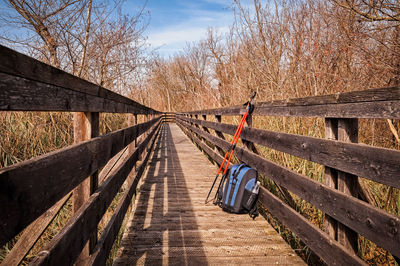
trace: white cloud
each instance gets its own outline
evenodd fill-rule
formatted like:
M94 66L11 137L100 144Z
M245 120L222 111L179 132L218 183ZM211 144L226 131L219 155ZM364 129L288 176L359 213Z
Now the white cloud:
M154 33L149 35L148 40L152 47L157 49L162 56L169 56L174 54L180 51L185 47L187 43L192 43L206 38L207 31L208 27L189 27L179 28L171 27L159 32ZM229 32L229 26L224 27L218 27L217 29L219 33Z
M233 24L233 13L229 10L208 10L192 8L187 8L179 10L178 14L184 14L185 17L176 24L163 24L166 26L160 26L157 28L153 28L148 34L148 41L153 48L157 48L160 54L165 57L171 56L184 48L186 44L198 41L207 37L206 35L208 28L215 28L220 33L224 33L229 31L229 27Z

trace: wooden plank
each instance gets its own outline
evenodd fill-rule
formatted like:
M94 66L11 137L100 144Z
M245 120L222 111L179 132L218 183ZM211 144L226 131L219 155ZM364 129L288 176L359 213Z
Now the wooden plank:
M4 245L33 221L68 193L79 184L88 176L95 172L100 167L104 166L107 161L135 138L143 133L160 119L156 119L130 128L123 129L79 144L69 146L29 160L4 168L0 169L0 208L3 212L0 212L0 245Z
M253 115L265 116L310 117L350 118L377 118L400 119L400 101L395 100L393 101L386 101L366 102L356 103L334 104L303 106L271 106L255 104ZM210 110L191 112L195 114L218 115L226 115L235 116L243 114L245 111L242 106L237 106L215 110Z
M239 256L215 256L211 258L204 256L191 256L187 259L185 256L167 257L163 256L162 258L146 258L142 257L138 258L126 256L119 258L112 265L127 265L128 262L131 265L167 265L171 266L192 265L208 265L212 266L229 265L292 265L299 264L297 260L293 258L293 254L272 255L266 252L265 252L263 256L245 256L247 257Z
M190 139L197 143L203 150L206 153L219 165L221 165L223 161L223 157L218 154L208 146L204 143L197 137L191 133L192 132L186 130L182 125L178 123L178 124L181 128L187 135Z
M150 254L149 258L160 257L167 252L169 253L171 257L188 256L188 257L197 256L203 254L207 257L216 257L221 255L221 253L225 254L229 254L229 256L236 257L245 255L246 257L250 257L258 255L263 252L275 256L282 254L281 248L282 249L287 246L283 243L273 243L269 245L265 244L255 244L231 246L219 246L217 250L215 246L205 246L201 247L195 246L173 247L168 247L168 249L161 247L156 246L151 248L145 247L139 247L134 250L124 250L122 254L134 257L145 252L151 253ZM201 265L205 265L204 263Z
M352 92L321 96L316 96L304 98L292 99L285 101L279 101L256 103L253 115L284 116L324 117L339 118L385 118L400 119L400 90L394 86L389 88L381 88L369 90ZM244 107L238 104L237 106L189 112L187 114L208 115L239 115L245 112Z
M333 239L330 238L322 231L297 212L285 204L278 198L270 192L261 186L260 189L259 200L271 213L274 216L285 225L294 233L312 250L323 260L329 265L365 265L367 264L355 255L349 252Z
M137 111L134 113L159 113L152 109L142 105L130 99L82 79L65 72L61 70L46 64L1 45L0 46L0 58L3 58L0 62L0 72L13 76L21 77L26 79L60 87L73 91L82 93L89 98L99 97L114 102L113 105L124 104L130 106ZM2 100L1 101L0 108L5 111ZM57 100L56 98L52 98L52 100ZM84 111L92 111L90 110L81 110ZM5 81L1 79L3 83ZM0 97L1 100L4 97Z
M140 166L137 169L135 177L130 180L128 186L129 188L121 199L114 213L103 232L99 240L97 245L94 249L89 261L88 265L105 265L110 251L122 225L125 216L132 199L132 197L136 192L137 185L144 171L150 157L152 147L153 147L159 133L159 125L150 141L150 152L148 152Z
M130 265L164 264L197 265L218 265L229 263L251 262L264 264L281 262L292 265L305 265L269 224L261 217L257 217L254 221L247 215L230 214L222 211L219 207L212 204L204 205L204 199L209 188L203 184L211 185L216 169L190 142L175 124L166 124L160 138L150 163L149 169L139 189L139 195L136 199L134 214L128 224L129 230L125 233L121 242L123 246L118 253L119 257L113 264Z
M293 98L286 101L274 101L278 104L275 105L280 105L284 102L288 105L296 106L323 105L329 104L348 103L371 102L376 101L400 100L400 89L396 87L385 87L383 88L378 88L370 89L359 91L355 91L340 93L333 94L329 95L313 96L301 98ZM266 104L271 105L275 102L271 102L271 104Z
M12 76L4 73L0 73L0 110L5 111L63 111L84 112L135 113L140 113L155 112L137 106L119 102L97 96L89 95L82 92L69 89L53 85L30 80L24 78Z
M19 265L24 258L29 252L46 229L53 220L60 210L68 200L72 194L68 194L53 206L44 213L26 228L23 232L18 241L13 247L6 257L1 263L2 266L11 265Z
M241 135L241 138L249 141L311 161L352 174L373 180L374 181L399 188L398 175L400 171L400 151L391 149L381 148L363 144L347 143L341 141L327 140L305 136L271 131L252 128L244 128ZM214 122L197 120L181 117L177 118L188 122L199 123L206 127L210 128L233 135L236 129L234 125L220 124Z
M179 230L183 228L186 230L210 230L210 228L217 229L226 229L227 227L225 220L207 219L200 219L202 220L197 220L197 224L189 221L188 222L184 220L180 222L167 224L161 220L152 222L151 227L144 228L146 232L151 232L155 231L157 232L169 230ZM259 228L261 232L265 228L265 221L249 220L245 221L244 219L239 220L240 224L235 224L235 226L242 228ZM143 230L143 224L137 224L129 227L129 231L134 231ZM204 200L200 203L204 205ZM230 224L234 222L231 221Z
M400 101L396 100L397 101L388 101L366 102L356 103L334 104L320 105L302 106L298 106L276 107L277 106L268 107L264 106L255 108L254 113L256 115L279 116L315 117L345 118L383 118L400 119Z
M397 246L400 246L400 218L343 193L333 190L327 186L307 177L290 170L260 156L247 151L239 147L236 147L236 153L239 159L244 162L253 167L282 186L288 189L302 198L328 214L332 217L384 248L396 256L400 256L400 251ZM180 122L187 128L195 132L214 144L226 149L230 144L226 141L218 138L189 125L187 122ZM387 241L389 236L392 241Z
M116 168L110 176L99 188L72 217L61 231L56 235L45 249L32 261L32 265L55 265L62 264L69 265L73 263L76 259L100 220L118 191L129 174L132 170L134 163L138 160L139 154L146 150L147 145L155 132L156 127L138 147L132 155L118 168Z

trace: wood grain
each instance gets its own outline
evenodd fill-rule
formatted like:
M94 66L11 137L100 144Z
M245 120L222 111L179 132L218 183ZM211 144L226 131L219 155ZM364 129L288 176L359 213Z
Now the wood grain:
M363 144L347 143L340 141L322 139L299 135L271 131L252 128L244 128L241 135L241 138L249 141L311 161L355 175L363 177L381 183L399 188L398 176L400 172L400 151L391 149L381 148ZM233 135L237 126L231 125L199 120L178 116L181 120L202 125L209 128Z
M106 164L108 160L116 154L124 147L130 143L138 136L142 134L160 119L156 118L154 120L131 127L107 134L79 144L69 146L12 166L0 169L0 208L3 212L0 212L0 245L4 245L33 221L68 193L79 184L87 177Z
M66 94L68 90L72 93L80 92L81 97L79 102L72 102L75 104L88 103L92 99L100 98L108 101L104 101L115 106L130 106L131 110L136 110L135 113L158 113L157 111L142 105L130 99L70 74L32 58L0 45L0 72L9 75L2 75L1 83L2 90L0 90L0 110L12 110L7 108L11 99L9 94L7 98L8 91L3 91L5 82L12 82L12 76L23 78L19 81L24 81L31 80L35 84L42 83L44 87L46 84L50 87L58 87L63 90ZM34 97L33 94L39 92L35 89L28 94L28 97ZM47 97L51 100L58 101L57 98ZM11 85L10 91L13 92L13 84L8 84ZM95 110L79 110L82 111L97 111ZM8 76L7 80L2 79ZM44 103L48 103L47 99ZM27 104L26 108L30 107ZM13 80L18 81L18 79ZM8 99L8 101L3 100Z
M319 117L342 118L385 118L400 119L400 89L395 87L382 88L344 93L340 93L332 95L316 96L304 98L290 99L282 101L264 102L255 104L254 115L281 116ZM241 104L236 106L188 112L188 114L207 115L238 115L242 114L246 111Z
M400 246L400 218L343 193L332 189L325 185L307 177L290 170L260 156L252 153L237 146L236 153L239 159L244 162L253 167L282 186L304 199L342 223L389 251L396 256L400 256L400 251L397 246ZM223 148L227 149L230 144L226 141L200 130L181 120L177 120L186 128L200 135L209 141ZM392 241L386 241L389 237Z
M365 265L367 264L354 254L349 252L349 251L314 225L301 215L284 203L278 198L266 189L262 187L260 189L259 200L277 219L290 228L290 230L294 233L312 250L323 260L329 265Z
M88 240L92 232L96 229L98 224L106 210L127 177L131 171L139 156L145 149L156 129L155 127L152 132L146 138L137 148L130 157L125 159L124 163L119 167L115 169L99 188L71 218L62 230L54 237L46 248L38 254L32 262L32 265L60 265L58 264L68 265L72 264L80 254L82 249Z
M1 263L2 266L13 265L19 265L24 258L29 252L36 243L46 229L53 220L60 210L71 196L71 194L68 194L53 206L44 213L26 228L18 239L18 242L13 246L11 250L6 257Z
M247 215L230 214L222 211L219 207L212 204L205 205L204 200L217 170L174 124L165 124L150 162L149 169L140 186L138 195L135 202L135 209L131 218L128 223L128 228L121 242L122 246L113 265L223 265L239 263L269 265L280 263L288 265L305 265L302 261L277 233L261 216L253 220Z
M147 165L148 161L150 157L151 151L157 138L159 134L159 126L151 138L150 143L150 150L145 157L137 169L135 173L131 173L132 177L133 178L129 177L128 188L129 188L121 199L112 216L102 234L93 252L87 265L105 265L110 251L119 232L129 206L131 202L133 196L136 192L137 185Z
M12 76L8 74L0 73L0 110L5 111L60 111L83 112L98 112L121 113L134 113L138 114L145 113L158 113L151 109L143 107L137 104L128 104L123 102L119 102L109 99L62 87L30 80L25 78Z

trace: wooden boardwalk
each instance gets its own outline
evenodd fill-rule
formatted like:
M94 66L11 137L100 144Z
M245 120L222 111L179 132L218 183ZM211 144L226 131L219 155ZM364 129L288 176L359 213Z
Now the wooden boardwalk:
M204 201L209 188L217 170L191 142L175 124L164 124L151 159L149 169L140 186L134 209L134 214L130 218L127 231L124 235L118 258L114 261L115 265L223 265L264 265L277 264L304 265L304 263L289 246L267 222L260 216L253 221L248 215L238 215L225 213L218 207L211 204L205 205Z

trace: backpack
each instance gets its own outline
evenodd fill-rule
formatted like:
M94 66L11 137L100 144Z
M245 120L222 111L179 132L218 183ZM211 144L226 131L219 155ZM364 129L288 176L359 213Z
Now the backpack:
M257 179L258 174L256 170L245 164L238 164L232 166L230 170L222 177L221 183L218 189L215 204L220 206L224 211L232 213L248 213L253 219L258 216L257 202L260 182Z

